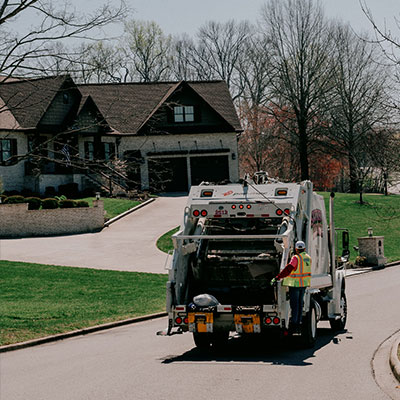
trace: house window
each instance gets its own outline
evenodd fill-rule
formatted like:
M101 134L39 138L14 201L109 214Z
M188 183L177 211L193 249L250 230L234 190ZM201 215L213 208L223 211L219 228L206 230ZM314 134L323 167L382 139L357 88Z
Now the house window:
M175 106L174 109L174 121L179 123L182 122L194 122L194 107L192 106Z
M85 159L91 161L95 160L94 159L94 142L92 142L86 141L85 143L84 141L85 153Z
M0 139L0 162L4 162L8 161L10 162L11 157L17 154L17 143L16 139Z
M114 143L104 142L103 145L104 156L104 160L107 161L111 160L115 158L115 145Z

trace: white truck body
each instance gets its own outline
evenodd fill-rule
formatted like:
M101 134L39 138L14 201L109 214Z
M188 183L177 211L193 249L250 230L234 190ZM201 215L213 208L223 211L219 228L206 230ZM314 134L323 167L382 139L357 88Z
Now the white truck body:
M307 181L300 184L279 182L259 184L246 180L239 184L192 186L180 230L173 236L174 248L167 286L167 308L169 324L166 334L189 331L193 332L196 344L200 347L207 347L233 332L241 334L258 334L274 329L288 334L290 318L290 307L288 289L280 282L274 287L269 283L288 263L294 251L294 245L297 240L304 240L306 249L312 260L311 286L306 290L303 313L302 337L307 345L315 343L316 325L319 319L328 319L333 329L343 329L346 321L346 298L344 292L344 271L338 267L335 255L335 231L333 226L328 227L323 197L313 192L312 183ZM195 303L194 298L212 296L218 301L204 306Z

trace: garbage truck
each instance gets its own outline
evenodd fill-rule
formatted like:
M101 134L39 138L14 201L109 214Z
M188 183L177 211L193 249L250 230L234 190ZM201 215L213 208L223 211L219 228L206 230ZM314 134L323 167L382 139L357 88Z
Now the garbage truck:
M317 325L320 320L327 320L333 330L344 330L347 317L347 304L345 290L345 270L349 255L349 238L347 229L334 229L334 193L330 197L330 221L328 226L324 198L314 192L312 182L285 183L269 179L266 173L257 173L251 179L247 176L238 183L233 184L215 185L205 183L191 187L179 231L172 236L174 250L168 266L169 274L167 285L166 305L168 316L168 328L157 334L166 336L178 333L191 332L196 346L202 349L221 346L232 334L245 335L262 335L273 331L284 337L292 337L289 328L291 313L288 289L280 280L276 285L271 285L271 281L290 261L296 241L301 240L306 243L306 251L311 257L311 283L305 293L301 329L296 335L305 346L312 347L316 341ZM337 257L336 251L339 241L342 249L341 257Z

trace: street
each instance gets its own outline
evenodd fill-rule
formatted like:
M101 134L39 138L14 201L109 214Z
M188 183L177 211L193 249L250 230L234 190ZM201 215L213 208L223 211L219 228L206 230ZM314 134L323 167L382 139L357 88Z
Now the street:
M273 341L262 344L233 337L222 354L202 354L195 348L190 334L176 335L172 337L157 337L155 332L166 327L166 318L159 319L23 350L1 354L1 378L0 399L15 400L146 399L255 399L315 399L334 400L357 399L369 400L390 399L380 389L374 379L371 363L374 353L381 343L400 328L400 315L398 308L400 301L400 267L393 267L347 278L347 291L349 311L347 331L336 335L332 334L326 322L320 322L316 347L311 350L300 349L295 343L284 346Z

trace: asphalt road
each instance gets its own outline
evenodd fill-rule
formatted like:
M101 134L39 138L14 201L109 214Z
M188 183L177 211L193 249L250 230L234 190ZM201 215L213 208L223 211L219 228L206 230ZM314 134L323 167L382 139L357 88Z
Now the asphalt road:
M166 273L164 267L167 256L156 247L158 237L180 224L183 217L183 213L187 200L187 196L175 196L158 197L154 202L115 222L100 232L66 236L0 240L0 259L12 261L20 261L59 265L115 270L161 273Z
M2 354L0 368L0 398L6 400L80 400L131 399L140 400L265 399L372 400L389 399L376 383L373 375L386 373L382 371L373 371L371 361L376 350L382 342L400 328L400 267L393 267L347 278L347 292L349 307L349 318L346 332L333 335L325 322L319 324L319 337L314 350L303 350L294 343L284 346L272 341L262 344L233 337L223 354L202 354L194 346L190 334L161 337L155 336L155 332L166 327L166 319L153 320L94 334L36 347Z

